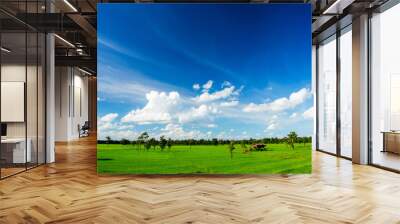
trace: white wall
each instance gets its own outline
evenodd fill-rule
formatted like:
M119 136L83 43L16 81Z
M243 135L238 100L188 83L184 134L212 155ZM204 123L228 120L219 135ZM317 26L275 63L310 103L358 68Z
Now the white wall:
M24 102L22 102L23 105L18 108L2 107L2 114L7 113L18 113L22 114L22 120L18 122L5 122L7 125L7 138L24 138L25 134L29 140L30 144L32 159L31 161L36 162L37 157L39 159L38 163L45 163L44 158L45 142L44 138L45 132L44 128L45 124L44 115L44 83L43 81L44 75L40 66L39 67L17 63L4 63L1 67L2 82L20 82L26 84L26 107ZM2 88L2 99L9 98L6 93ZM24 88L18 94L24 94ZM24 116L26 111L26 121ZM20 110L18 111L11 111L13 110Z
M1 82L22 82L26 83L26 70L28 73L28 82L29 86L36 86L36 80L32 80L31 74L36 74L36 67L32 66L27 66L19 64L3 64L1 67ZM36 112L37 103L36 94L36 88L27 88L27 106L31 107L27 109L28 127L28 138L31 130L36 130L36 121L37 117L36 113L31 112L34 110ZM7 122L7 127L8 137L25 137L25 128L26 122ZM7 110L7 108L0 108L3 110ZM5 95L1 97L6 97ZM24 108L21 109L24 110Z
M56 67L56 79L55 86L56 84L55 99L55 141L70 141L79 138L78 125L82 126L88 119L88 78L76 68L68 67Z

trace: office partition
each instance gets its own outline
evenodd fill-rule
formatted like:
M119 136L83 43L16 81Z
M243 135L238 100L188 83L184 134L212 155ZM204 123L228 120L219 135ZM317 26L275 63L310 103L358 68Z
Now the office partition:
M1 49L0 64L0 77L1 101L0 108L1 112L0 119L2 127L2 134L0 148L0 179L5 178L45 163L45 86L45 60L46 56L45 49L45 34L38 30L2 11L0 15L3 18L14 22L12 30L6 23L0 23L0 45ZM42 6L45 1L21 1L18 5L18 9L23 16L26 13L36 13L45 12ZM0 6L10 6L11 2L1 2Z

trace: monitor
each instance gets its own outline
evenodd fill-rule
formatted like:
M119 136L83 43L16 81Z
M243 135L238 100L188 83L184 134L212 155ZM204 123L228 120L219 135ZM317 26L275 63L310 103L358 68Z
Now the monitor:
M1 136L7 136L7 124L5 123L1 123Z

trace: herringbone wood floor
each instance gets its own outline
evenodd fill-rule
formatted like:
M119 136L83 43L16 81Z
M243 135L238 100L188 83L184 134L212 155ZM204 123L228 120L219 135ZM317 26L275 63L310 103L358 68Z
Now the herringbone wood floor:
M10 178L0 181L0 223L214 223L375 223L400 223L400 175L371 167L353 165L348 161L317 152L313 155L313 175L219 176L97 176L96 171L96 147L94 137L77 142L57 145L57 163L40 167Z

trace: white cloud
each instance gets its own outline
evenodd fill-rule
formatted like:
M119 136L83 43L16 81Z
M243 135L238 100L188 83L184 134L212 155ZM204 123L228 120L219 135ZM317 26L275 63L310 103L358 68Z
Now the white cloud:
M166 91L164 92L173 90L178 92L182 94L189 94L190 92L185 88L171 84L165 83L158 80L152 79L153 76L150 74L145 74L141 72L131 68L122 68L110 66L106 66L101 70L104 70L101 77L98 78L99 84L98 88L99 96L104 99L108 100L112 99L113 102L123 101L126 103L141 103L146 102L146 98L142 96L144 96L148 93L153 90L158 90L159 92Z
M311 94L309 90L305 88L303 88L299 90L299 91L291 93L289 97L285 97L279 98L271 102L267 103L257 104L251 103L246 106L243 110L246 112L263 112L267 111L278 112L293 108L299 105L305 101Z
M234 93L235 87L233 86L229 87L227 87L219 91L213 92L215 93L204 92L199 96L197 96L194 100L200 103L209 102L210 102L221 99L225 99L229 97Z
M238 102L240 101L235 100L231 101L221 102L220 105L222 107L231 107L236 106L240 103Z
M209 116L209 115L218 113L218 112L217 108L212 106L208 106L204 104L203 104L196 108L194 108L194 107L189 110L182 113L178 114L178 119L180 123L185 123L193 121L202 119L210 117Z
M123 54L127 57L134 58L132 59L138 60L142 62L150 63L154 65L160 65L160 62L144 56L137 53L139 52L135 51L132 51L127 48L123 46L121 46L116 43L109 40L98 38L97 42L98 42L99 45L102 45L119 53Z
M171 124L167 124L160 134L160 136L163 135L168 138L177 139L199 139L205 137L200 131L196 130L190 130L192 131L184 130L181 125L169 123Z
M276 124L275 123L271 123L267 128L267 130L275 130L276 128Z
M99 120L100 124L102 122L110 122L114 120L114 119L118 117L118 113L110 113L108 114L107 114L101 117Z
M219 139L228 139L230 135L227 135L226 132L222 131L219 133L218 133L216 137Z
M137 132L133 131L134 125L130 124L123 124L115 120L118 116L118 114L116 113L110 113L98 118L98 138L102 140L106 138L108 136L112 138L110 139L116 140L120 140L123 138L129 139L133 139L137 136Z
M168 93L155 91L151 91L146 94L147 104L141 109L137 109L133 110L126 115L120 120L123 122L132 122L140 124L162 123L166 123L172 121L171 113L175 108L175 106L179 103L180 99L179 93L174 91Z
M290 117L291 118L295 118L299 115L295 112L291 114Z
M210 128L216 128L218 126L215 124L208 124L207 127Z
M196 83L197 84L193 84L193 89L198 90L200 89L200 85Z
M313 119L314 117L314 108L313 106L311 107L305 111L303 113L303 117L307 119Z
M206 81L208 82L206 83L201 87L203 87L203 91L206 92L208 92L209 88L210 90L213 84L213 81L212 80L208 80L210 81Z
M107 136L111 138L113 140L120 140L124 138L130 140L134 140L138 135L138 133L132 130L103 130L105 131L100 131L98 134L98 139L102 140L106 139Z
M270 131L278 129L277 128L279 122L280 124L280 121L278 115L273 115L269 120L268 118L268 123L269 123L267 127L264 131L266 132L270 132Z

